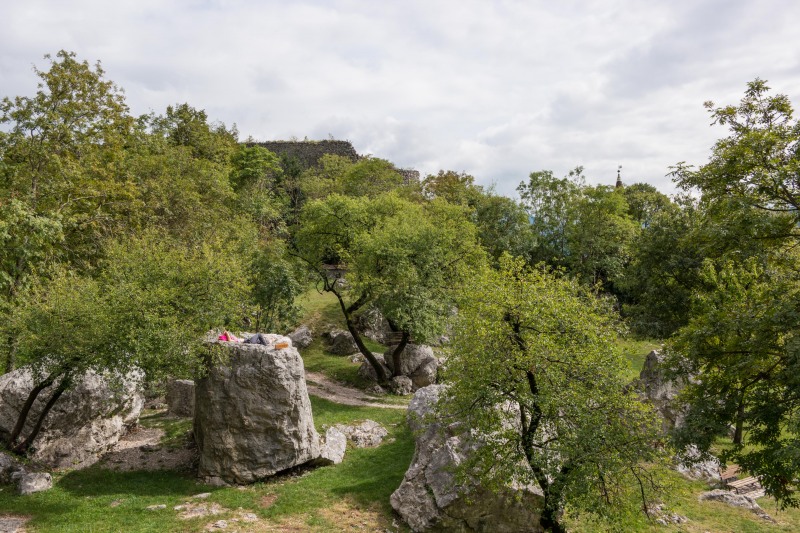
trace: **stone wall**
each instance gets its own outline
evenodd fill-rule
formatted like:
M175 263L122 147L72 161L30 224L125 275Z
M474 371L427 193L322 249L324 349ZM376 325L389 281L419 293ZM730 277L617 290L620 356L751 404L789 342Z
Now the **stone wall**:
M349 141L333 140L322 140L320 141L278 141L256 142L247 143L247 146L260 146L265 148L278 155L284 155L295 158L298 160L302 168L310 168L318 165L323 155L328 154L337 155L348 159L354 162L361 158Z

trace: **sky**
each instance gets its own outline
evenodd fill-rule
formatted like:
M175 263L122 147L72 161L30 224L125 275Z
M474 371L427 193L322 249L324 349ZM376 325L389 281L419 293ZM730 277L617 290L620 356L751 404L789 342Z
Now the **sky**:
M37 90L33 65L46 70L45 54L65 49L92 63L100 60L108 78L123 88L132 113L164 113L167 106L186 102L206 112L211 120L237 126L241 139L347 139L359 153L388 159L401 168L416 168L423 176L444 169L470 173L478 182L510 197L532 171L551 170L560 176L581 164L589 183L614 184L619 165L624 183L647 182L667 193L674 192L668 168L681 161L700 166L707 160L714 141L726 135L726 129L712 125L704 101L725 105L738 103L749 80L766 79L772 90L800 103L800 3L795 0L570 0L548 1L404 0L265 1L203 0L72 0L0 0L0 96L32 95Z

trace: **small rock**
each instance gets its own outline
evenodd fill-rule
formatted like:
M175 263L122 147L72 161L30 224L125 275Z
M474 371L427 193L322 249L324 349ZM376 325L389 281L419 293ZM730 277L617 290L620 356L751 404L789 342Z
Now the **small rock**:
M205 493L201 493L191 496L191 498L196 499L206 499L211 496L211 493L207 492Z
M320 449L320 457L314 462L321 465L340 464L342 461L346 452L347 436L341 430L335 427L327 428L323 441L321 438Z
M113 507L117 507L124 501L119 499L117 500L115 500L110 503L109 506L113 508Z
M166 505L164 504L155 504L157 505L153 505L146 507L146 510L152 511L166 509Z
M256 514L252 513L245 513L241 515L241 517L242 521L250 523L258 521L258 518Z
M349 331L334 329L323 336L328 343L327 350L331 354L344 356L353 354L359 351L352 335Z
M410 394L413 390L414 385L410 377L404 376L397 376L392 378L389 384L390 391L396 395L402 396Z
M371 420L366 420L358 425L349 426L343 425L332 426L345 434L348 438L357 448L374 447L379 446L384 438L389 433L386 429L376 422Z
M52 487L52 476L48 473L25 473L18 477L18 492L22 495L27 495L48 490Z
M217 529L224 529L228 527L228 522L225 520L220 520L214 523L213 523L211 527Z

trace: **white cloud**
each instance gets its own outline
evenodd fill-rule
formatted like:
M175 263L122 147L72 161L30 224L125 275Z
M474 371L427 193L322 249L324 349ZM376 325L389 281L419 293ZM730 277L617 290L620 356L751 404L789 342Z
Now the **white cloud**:
M36 86L30 64L46 67L40 56L68 48L91 62L101 60L109 78L124 87L133 112L163 111L167 105L185 101L206 111L212 119L238 125L241 135L263 139L337 136L353 141L356 149L431 173L443 168L469 172L507 195L533 170L550 169L561 175L576 165L584 165L590 181L612 183L619 163L627 181L644 180L669 191L668 166L682 160L702 164L714 139L725 132L709 128L702 102L710 98L722 104L738 101L747 82L758 75L796 102L800 99L800 67L796 53L800 39L795 29L800 3L776 0L761 1L681 0L664 4L629 0L547 2L456 0L429 1L186 1L166 3L154 0L104 2L97 0L70 2L30 0L4 4L0 25L0 74L3 95L31 94Z

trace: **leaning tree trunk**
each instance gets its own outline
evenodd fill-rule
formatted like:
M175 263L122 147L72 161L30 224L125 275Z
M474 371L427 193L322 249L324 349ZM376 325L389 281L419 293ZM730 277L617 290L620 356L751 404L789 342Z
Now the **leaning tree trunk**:
M341 309L345 318L347 328L353 337L354 341L360 352L375 370L379 384L383 385L388 382L388 378L382 366L377 360L369 349L365 345L352 319L352 314L360 305L362 298L350 306L346 306L342 297L334 287L328 290L333 293L338 299Z
M401 339L399 344L397 345L392 353L393 373L397 376L401 375L401 357L404 350L409 341L410 337L409 333L403 330Z
M12 451L18 454L25 454L39 433L46 417L52 408L70 384L68 377L64 377L50 398L40 414L35 424L27 438L22 442L14 447Z
M24 428L33 405L41 392L45 389L53 384L58 375L52 373L48 378L31 390L19 414L15 425L10 434L8 441L9 448L13 448L16 444L16 442Z

